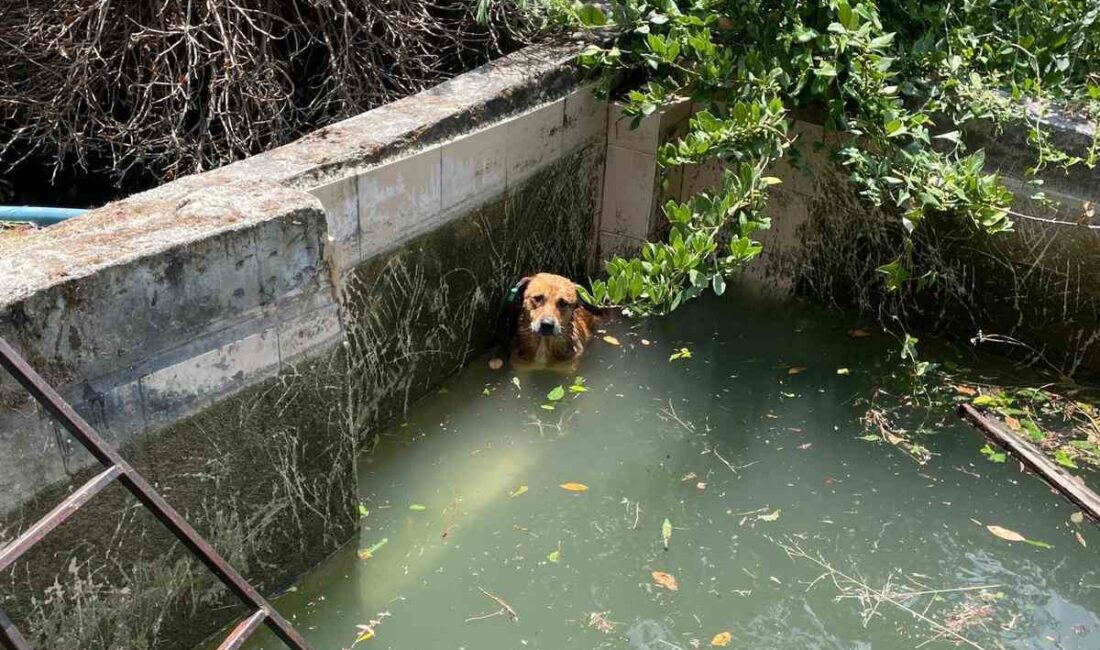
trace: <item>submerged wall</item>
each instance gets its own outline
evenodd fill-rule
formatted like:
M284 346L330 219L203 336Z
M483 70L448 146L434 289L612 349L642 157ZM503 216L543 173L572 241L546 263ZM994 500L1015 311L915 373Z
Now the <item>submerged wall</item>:
M543 269L584 277L593 263L603 175L607 106L578 84L570 63L576 45L531 47L427 91L310 134L297 142L207 174L188 177L34 234L0 238L0 331L221 552L265 593L276 591L350 537L357 526L354 454L357 443L492 342L500 302L521 275ZM242 612L122 489L114 485L0 577L0 603L40 648L186 648ZM0 544L10 540L96 471L89 456L5 375L0 388Z

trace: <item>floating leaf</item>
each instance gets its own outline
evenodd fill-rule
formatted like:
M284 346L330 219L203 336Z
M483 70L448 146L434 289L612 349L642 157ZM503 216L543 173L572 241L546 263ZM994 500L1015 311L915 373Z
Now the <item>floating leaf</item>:
M647 346L651 345L651 341L648 340L643 338L640 341L643 346Z
M681 348L669 356L669 363L675 360L684 359L688 359L692 358L692 352L687 348Z
M1082 524L1084 520L1084 514L1079 511L1072 513L1069 520L1075 524Z
M521 389L521 384L520 380L518 376L514 376L511 381L513 385L517 388L517 390Z
M421 504L413 504L409 506L409 510L419 512L427 510L427 507Z
M555 408L552 404L543 404L539 406L541 408L548 411L552 411L556 409Z
M560 559L560 549L556 549L548 554L546 558L549 562L558 563Z
M995 525L988 525L987 528L993 535L1004 540L1014 542L1021 542L1026 541L1026 538L1014 531Z
M584 492L588 490L588 486L580 483L574 482L568 482L560 485L561 488L567 491L574 492Z
M858 328L849 331L849 335L854 338L858 338L867 337L871 335L871 333L865 330Z
M849 375L850 373L849 369L847 368L837 368L836 373L838 375Z
M569 388L569 392L577 394L587 392L590 390L586 387L584 377L579 376L574 379L573 384Z
M716 647L725 647L731 642L732 634L728 631L724 631L715 635L711 640L710 645Z
M654 570L651 574L653 581L660 586L671 591L678 591L678 584L675 577L668 573Z
M503 367L504 363L502 359L494 357L495 358L490 359L488 363L489 368L494 371L499 370Z
M781 509L778 509L770 513L758 515L757 519L768 522L773 522L777 520L780 515Z
M559 401L564 398L565 393L565 389L559 385L552 389L546 396L549 401L554 402Z
M664 545L665 550L668 550L669 546L670 539L672 534L672 526L670 520L667 518L665 518L662 525L662 537Z
M613 336L609 335L603 337L604 341L609 344L615 346L620 346L621 344L619 340Z
M513 498L522 495L528 491L528 485L521 485L513 491L509 493L509 496Z
M382 547L388 543L388 538L383 538L378 542L367 548L361 549L357 553L359 560L366 560L372 558L374 553L378 551Z
M788 367L787 374L790 375L795 375L799 374L803 372L808 368L804 367L798 366Z
M375 634L371 626L365 625L357 625L360 631L355 640L353 645L373 638Z
M365 518L369 516L369 511L363 503L358 503L358 513L361 518Z
M1087 544L1084 538L1079 531L1074 531L1074 535L1079 544L1083 547L1087 549Z
M493 390L489 387L487 386L483 389L482 394L484 396L491 396Z

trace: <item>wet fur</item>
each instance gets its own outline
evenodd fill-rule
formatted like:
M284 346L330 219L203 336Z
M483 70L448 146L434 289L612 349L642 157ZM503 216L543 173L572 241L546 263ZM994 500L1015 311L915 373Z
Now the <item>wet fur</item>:
M583 353L600 317L595 311L580 301L575 284L567 278L551 274L541 273L520 280L512 307L513 321L510 356L513 365L520 367L572 369ZM560 330L548 336L538 333L538 324L546 319L552 319Z

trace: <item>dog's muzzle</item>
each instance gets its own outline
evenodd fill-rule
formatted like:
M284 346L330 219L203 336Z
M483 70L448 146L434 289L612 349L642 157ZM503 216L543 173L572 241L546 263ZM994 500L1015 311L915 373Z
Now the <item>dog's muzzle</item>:
M555 336L561 334L561 329L559 323L553 318L548 316L543 318L532 326L535 333L541 336Z

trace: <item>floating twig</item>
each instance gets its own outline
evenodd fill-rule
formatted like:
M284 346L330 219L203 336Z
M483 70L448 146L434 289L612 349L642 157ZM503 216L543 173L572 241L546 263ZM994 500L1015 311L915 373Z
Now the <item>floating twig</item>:
M793 559L804 559L818 566L831 578L841 597L854 597L863 601L870 600L874 603L864 614L865 624L875 613L882 602L888 603L930 626L937 632L939 637L949 637L976 650L988 650L947 626L929 617L924 613L916 611L899 600L899 598L908 598L918 592L907 594L893 594L888 592L888 588L883 590L876 589L861 580L850 576L838 570L819 557L814 557L797 545L790 545L773 541ZM971 588L957 588L941 590L927 590L919 593L923 595L954 591L963 591ZM991 588L987 586L973 589Z
M499 597L491 593L480 587L479 590L487 597L491 599L503 608L497 613L507 613L510 618L514 621L518 621L518 615L514 609L509 604Z

